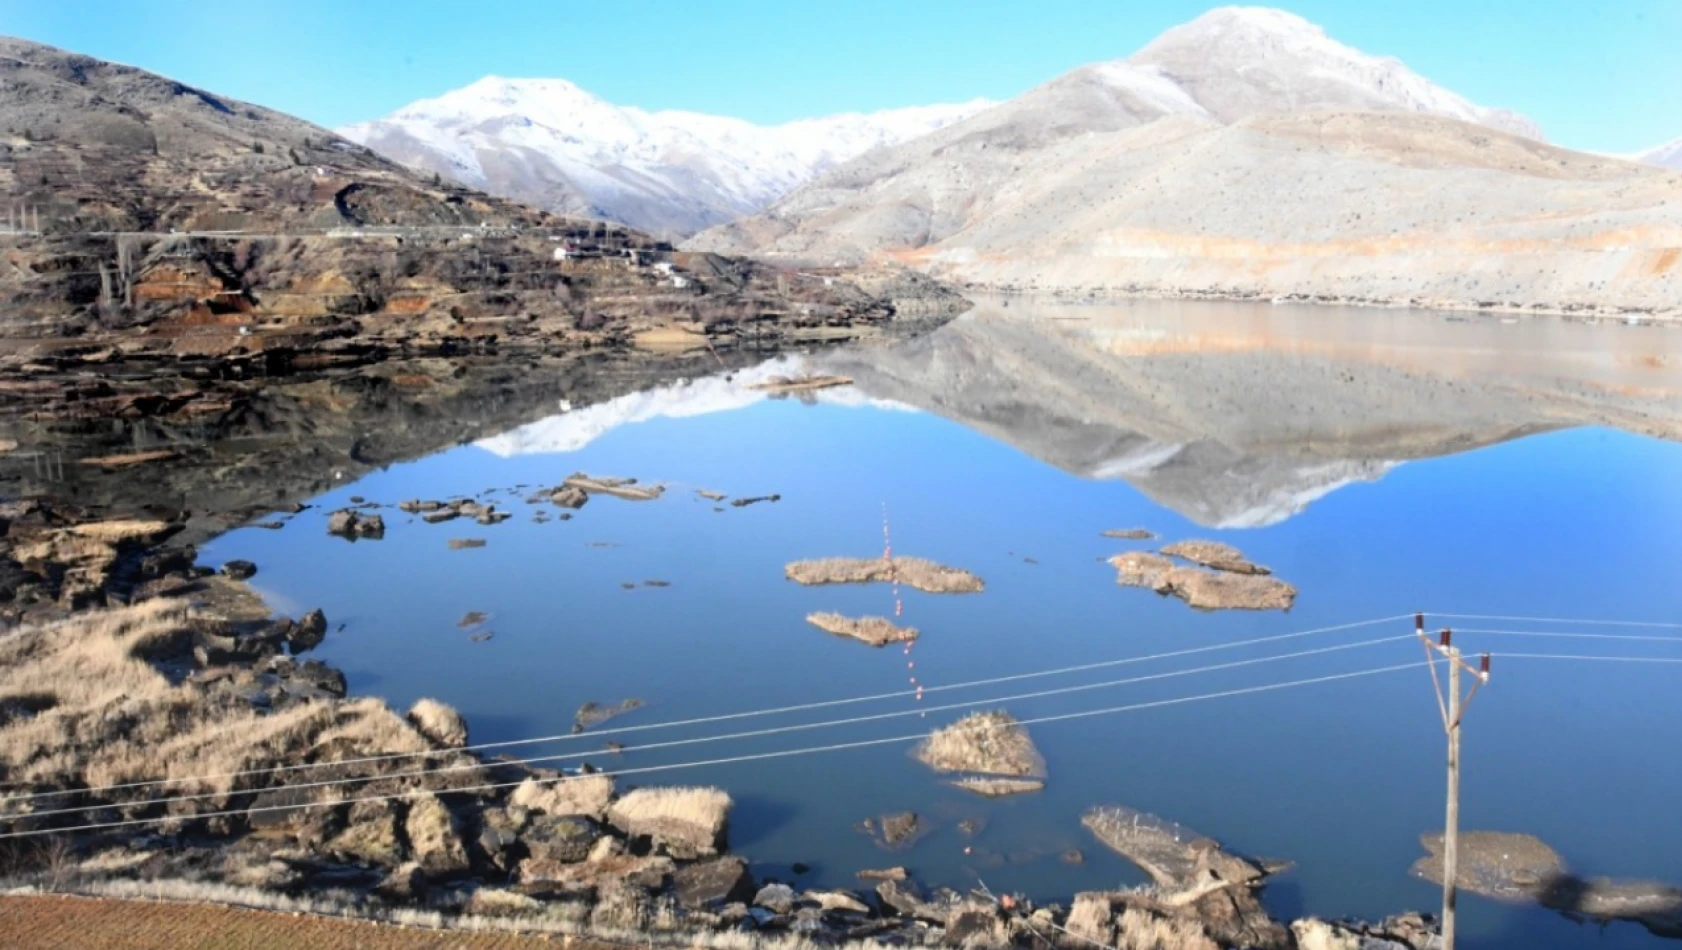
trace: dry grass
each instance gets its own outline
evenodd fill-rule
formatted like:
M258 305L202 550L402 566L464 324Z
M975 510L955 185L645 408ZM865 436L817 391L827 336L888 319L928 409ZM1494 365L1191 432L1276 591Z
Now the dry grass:
M1045 762L1025 729L1008 712L997 710L973 713L953 724L935 731L915 748L913 755L939 772L976 772L990 775L1044 779Z
M76 536L115 545L132 542L141 543L150 543L168 535L174 526L168 522L141 520L115 520L80 524L66 529Z
M468 743L468 728L466 722L457 710L446 704L431 698L423 698L416 701L408 712L407 719L424 736L440 747L449 748L460 748Z
M1115 950L1221 950L1220 945L1211 938L1201 923L1194 919L1162 917L1137 908L1127 908L1117 921Z
M664 787L636 789L622 796L608 808L608 820L631 836L647 836L664 845L676 856L697 856L715 853L722 846L729 813L732 803L727 793L720 789L708 787Z
M792 562L785 566L785 574L789 579L807 586L846 583L897 583L926 593L972 593L984 590L983 580L970 572L914 557L896 557L891 559L877 558L825 558Z
M819 612L810 614L806 618L809 623L831 634L852 638L877 647L882 647L889 643L915 641L919 634L917 628L901 627L882 617L869 616L860 618L851 618L835 613Z
M36 712L0 721L0 771L11 784L93 788L154 779L173 780L160 787L124 790L100 797L110 801L139 801L162 792L217 795L179 810L181 814L226 807L230 792L281 781L294 773L235 778L230 773L307 760L338 760L369 755L431 751L431 743L377 700L302 702L269 714L253 707L239 691L250 676L243 670L210 685L172 684L147 658L181 651L200 621L184 604L156 600L116 610L86 612L54 625L19 628L0 639L0 706L23 706ZM380 774L413 763L372 763L343 775ZM0 798L0 810L29 811L28 804ZM448 777L455 782L475 777L470 772Z
M553 816L581 815L599 819L604 816L614 791L614 781L610 775L598 773L589 775L546 781L529 779L515 788L509 799L509 805L531 809Z

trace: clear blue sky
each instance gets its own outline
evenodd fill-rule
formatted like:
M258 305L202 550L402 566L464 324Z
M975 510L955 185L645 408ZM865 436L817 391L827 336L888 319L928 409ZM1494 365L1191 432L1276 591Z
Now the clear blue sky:
M379 117L414 99L435 95L487 75L564 77L617 104L704 111L769 122L842 111L1010 96L1084 63L1127 56L1162 30L1218 5L1206 2L1102 0L516 0L375 2L371 0L294 0L257 4L212 0L0 0L0 32L136 65L326 125ZM1280 5L1324 26L1332 37L1371 53L1397 56L1420 73L1482 104L1514 108L1538 120L1553 141L1576 148L1628 152L1682 135L1682 0L1295 0Z

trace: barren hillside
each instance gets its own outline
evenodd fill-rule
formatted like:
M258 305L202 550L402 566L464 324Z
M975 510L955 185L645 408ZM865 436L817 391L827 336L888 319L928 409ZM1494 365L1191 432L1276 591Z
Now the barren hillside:
M1523 117L1474 105L1401 67L1340 46L1306 22L1278 11L1224 9L1170 32L1129 60L1084 67L959 124L849 163L755 217L701 234L692 247L821 261L905 260L939 276L984 287L1103 294L1283 296L1424 305L1678 313L1682 301L1682 173L1547 146Z

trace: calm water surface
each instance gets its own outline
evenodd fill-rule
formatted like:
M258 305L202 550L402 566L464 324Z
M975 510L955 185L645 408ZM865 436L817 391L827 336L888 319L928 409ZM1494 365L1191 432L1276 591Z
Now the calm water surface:
M322 496L281 531L238 529L205 548L206 562L249 557L261 566L256 583L282 611L319 606L344 625L318 652L348 673L352 690L403 706L424 695L455 703L481 743L566 732L579 703L641 697L648 707L609 725L630 726L946 684L1268 636L1418 611L1682 622L1682 445L1653 436L1682 432L1676 334L1645 328L1447 321L1436 315L1169 306L1035 308L984 309L901 349L836 358L860 383L812 401L762 398L742 386L777 367L625 397L381 471ZM991 802L949 788L896 744L651 773L636 782L719 784L737 799L730 843L768 874L804 861L810 882L854 886L854 870L904 862L928 883L1018 889L1047 900L1143 879L1085 835L1078 818L1092 804L1116 801L1176 819L1239 850L1299 862L1266 891L1276 913L1374 916L1436 905L1437 889L1407 876L1420 833L1441 825L1444 738L1423 668L1031 726L1051 773L1044 793ZM1682 665L1508 658L1502 652L1682 657L1682 640L1619 641L1463 634L1466 649L1495 651L1495 677L1466 720L1462 827L1536 833L1579 874L1682 880ZM657 766L920 733L963 715L927 707L969 701L1025 719L1216 693L1422 660L1420 646L1403 639L1317 655L999 704L997 697L1406 635L1409 619L1293 640L994 686L619 737L628 745L891 712L891 719L591 759L605 768ZM1290 613L1199 613L1145 591L1119 588L1103 559L1131 545L1099 537L1101 529L1130 527L1231 542L1302 590ZM880 555L885 509L895 550L968 568L987 580L985 593L957 597L904 592L904 621L923 631L911 654L829 637L804 623L806 613L892 614L887 586L804 588L783 579L783 564L798 557ZM1637 925L1581 926L1549 912L1463 899L1468 946L1659 946ZM385 540L352 544L325 534L324 519L354 495L383 503L472 494L515 512L503 525L429 524L388 509ZM597 497L568 521L534 522L526 494L578 470L667 483L666 497L646 504ZM886 854L852 828L863 816L911 809L931 818L936 830L906 853ZM1437 619L1466 627L1677 636L1677 630ZM693 491L782 495L781 502L719 511ZM455 623L468 610L489 613L494 639L474 643ZM600 749L598 737L514 750L536 756ZM484 549L450 550L455 537L485 537ZM964 818L984 825L972 840L956 829ZM1069 847L1085 852L1079 867L1058 858Z

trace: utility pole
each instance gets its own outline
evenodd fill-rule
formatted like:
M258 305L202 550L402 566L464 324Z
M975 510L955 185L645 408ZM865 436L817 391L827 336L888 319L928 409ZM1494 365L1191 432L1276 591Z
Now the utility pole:
M1441 928L1443 950L1455 950L1458 855L1460 761L1460 728L1465 709L1482 685L1490 680L1490 655L1483 654L1478 669L1465 662L1458 648L1453 645L1451 630L1444 627L1435 643L1426 635L1423 614L1416 614L1416 633L1425 648L1447 740L1447 782L1443 855L1443 906ZM1448 682L1446 692L1436 670L1437 658L1433 653L1446 658L1448 667ZM1461 679L1462 669L1473 677L1472 688L1462 696Z

